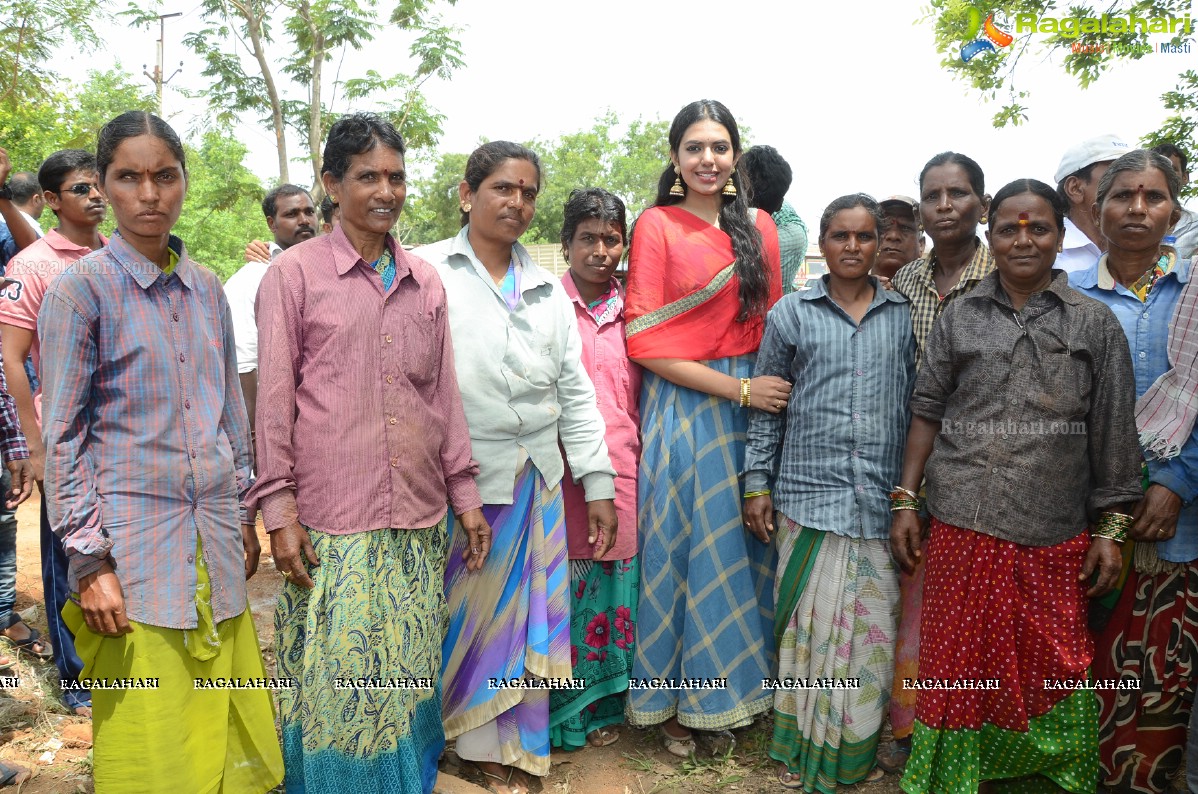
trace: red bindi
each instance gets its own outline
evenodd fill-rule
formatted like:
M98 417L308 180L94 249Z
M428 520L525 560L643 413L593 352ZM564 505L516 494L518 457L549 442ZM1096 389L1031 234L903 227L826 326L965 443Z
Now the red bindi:
M518 183L521 187L522 186L525 184L525 180L521 179L518 179Z
M1029 225L1030 220L1029 213L1025 212L1020 212L1018 216L1018 221L1020 226L1025 226Z

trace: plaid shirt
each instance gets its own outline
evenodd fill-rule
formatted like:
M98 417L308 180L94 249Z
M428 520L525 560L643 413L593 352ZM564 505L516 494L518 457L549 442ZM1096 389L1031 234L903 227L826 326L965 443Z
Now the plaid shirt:
M175 629L196 627L196 532L200 535L211 583L214 619L218 622L242 614L247 605L238 505L250 485L249 426L238 379L230 310L217 276L189 260L178 237L169 242L180 260L169 276L114 234L108 246L72 264L47 291L37 320L42 353L44 438L47 452L45 482L49 522L64 544L70 565L70 587L77 592L77 578L94 572L109 558L122 585L129 620Z
M995 269L994 260L988 247L978 239L978 245L973 258L965 267L957 284L941 299L936 289L933 276L937 260L936 251L932 250L928 257L919 259L904 266L897 272L891 282L893 287L910 301L914 334L916 342L916 370L922 366L925 345L932 331L935 321L950 303L971 291L984 277Z
M5 462L29 458L26 438L22 432L14 400L8 392L2 365L0 362L0 454Z

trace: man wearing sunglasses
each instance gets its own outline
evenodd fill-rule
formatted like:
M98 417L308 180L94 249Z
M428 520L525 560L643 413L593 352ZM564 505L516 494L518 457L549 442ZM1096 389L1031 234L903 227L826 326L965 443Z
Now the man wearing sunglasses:
M41 487L44 475L45 455L40 428L40 384L33 383L22 364L31 353L35 370L40 370L37 319L42 300L52 280L75 261L107 244L97 229L106 215L106 201L99 188L94 155L84 150L70 149L57 152L46 159L37 174L45 202L57 217L57 227L12 259L7 272L10 281L0 289L0 354L9 389L15 401L22 430L27 435L33 476ZM74 637L61 621L61 611L68 597L67 560L61 542L50 530L43 495L40 533L43 585L50 642L40 639L34 630L18 622L3 632L23 652L46 658L53 654L63 683L76 681L83 665L74 648ZM77 714L90 715L90 693L63 685L66 705ZM0 618L2 614L6 562L0 541ZM0 534L5 531L5 515L0 512Z

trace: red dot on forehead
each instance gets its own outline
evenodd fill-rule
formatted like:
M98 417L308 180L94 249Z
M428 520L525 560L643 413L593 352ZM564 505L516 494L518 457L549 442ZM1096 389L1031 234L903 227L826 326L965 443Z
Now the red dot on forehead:
M521 187L522 186L525 184L525 180L521 178L522 179L518 179L518 183Z
M1020 225L1027 225L1030 219L1029 213L1025 212L1019 212L1018 218Z

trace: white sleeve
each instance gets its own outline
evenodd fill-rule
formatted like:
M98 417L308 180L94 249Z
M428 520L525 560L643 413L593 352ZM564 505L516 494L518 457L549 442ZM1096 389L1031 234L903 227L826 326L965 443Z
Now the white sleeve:
M244 374L257 370L257 327L255 313L255 303L257 292L267 266L261 263L246 263L225 285L225 293L230 306L236 346L238 374Z

